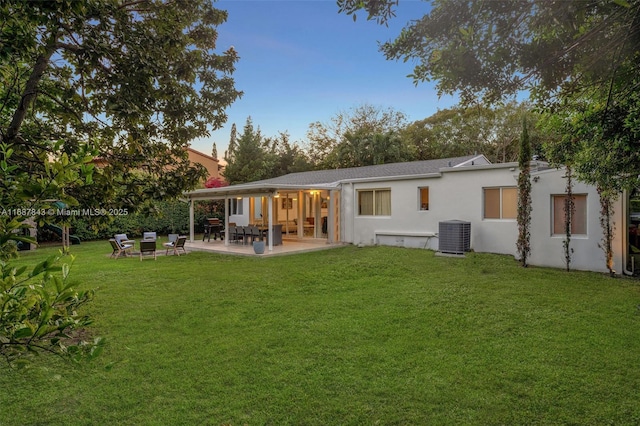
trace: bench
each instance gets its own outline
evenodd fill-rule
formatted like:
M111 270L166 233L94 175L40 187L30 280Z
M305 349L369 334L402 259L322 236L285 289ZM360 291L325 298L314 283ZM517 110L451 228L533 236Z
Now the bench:
M386 231L382 230L380 231L374 231L374 238L375 244L381 244L386 241L388 245L398 245L407 247L422 248L426 249L429 248L430 242L433 237L438 237L438 232L424 232L402 231ZM425 244L407 244L406 240L420 242L426 239ZM389 240L395 237L394 244L389 244Z

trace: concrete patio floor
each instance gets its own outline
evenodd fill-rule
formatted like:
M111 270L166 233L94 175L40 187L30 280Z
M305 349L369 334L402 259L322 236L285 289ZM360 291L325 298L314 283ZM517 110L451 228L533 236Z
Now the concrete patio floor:
M326 239L302 238L304 239L292 238L283 237L283 245L273 246L273 250L270 251L267 244L265 244L265 250L263 254L255 254L251 243L246 244L231 242L226 247L223 240L202 241L202 239L197 239L193 242L186 241L185 248L189 251L205 251L223 254L246 256L256 256L261 257L268 256L287 255L313 251L326 250L342 246L345 244L339 243L329 244Z

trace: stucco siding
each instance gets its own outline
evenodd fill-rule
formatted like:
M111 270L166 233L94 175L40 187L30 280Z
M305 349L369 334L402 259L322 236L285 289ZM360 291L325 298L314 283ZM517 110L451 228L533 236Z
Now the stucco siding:
M532 197L531 254L530 263L534 265L541 265L562 268L566 267L563 243L565 239L565 235L553 235L552 222L552 196L565 194L566 181L564 177L564 169L543 171L535 175L532 185ZM573 194L586 195L587 209L586 225L587 231L585 235L573 235L569 244L572 250L570 268L578 270L607 271L604 253L600 246L603 234L601 228L599 219L600 205L599 197L595 187L574 180ZM622 210L622 203L619 199L615 204L615 212L613 220L615 225L615 233L614 246L617 250L614 258L616 271L622 272L622 237L624 212Z
M395 180L348 184L343 186L343 241L359 245L372 245L376 244L433 249L438 250L438 237L431 234L437 234L439 222L450 220L463 220L471 223L471 250L518 256L516 245L518 230L516 219L484 219L484 188L516 188L518 169L505 164L505 167L483 168L470 167L460 170L443 172L441 176L417 179ZM564 194L564 170L533 171L532 194L531 252L529 264L562 268L566 265L563 250L564 235L553 235L552 220L552 196ZM571 269L606 271L603 252L599 245L602 239L602 233L599 222L599 200L596 188L576 181L574 193L587 195L587 234L573 236L570 246L573 250ZM391 214L387 216L358 216L358 190L391 189ZM620 230L624 229L622 203L617 201L614 219L616 226L616 238L614 242L616 270L622 271L622 249L624 242ZM419 207L419 187L429 187L429 210L421 211Z

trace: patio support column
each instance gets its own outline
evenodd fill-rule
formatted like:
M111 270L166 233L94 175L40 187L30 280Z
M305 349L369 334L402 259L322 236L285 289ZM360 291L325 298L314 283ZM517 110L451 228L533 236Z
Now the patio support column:
M194 241L194 201L193 199L189 199L189 230L190 242L193 243Z
M224 220L225 226L224 245L227 246L229 245L229 231L228 233L229 227L229 198L225 196L224 203L224 214L225 222Z
M301 239L304 235L304 222L303 211L304 195L304 191L298 191L297 196L298 201L297 204L297 237Z
M321 237L321 192L319 191L315 191L313 196L314 224L314 233L312 237L317 238Z
M329 193L328 213L327 222L327 243L335 243L335 216L334 212L335 212L336 195L336 191L332 190Z
M269 194L267 198L268 202L268 250L271 251L273 250L273 198L272 194Z

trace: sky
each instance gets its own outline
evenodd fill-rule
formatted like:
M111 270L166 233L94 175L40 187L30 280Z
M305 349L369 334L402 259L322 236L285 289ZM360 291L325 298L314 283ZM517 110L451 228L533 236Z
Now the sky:
M406 114L410 122L432 116L437 110L453 106L458 101L448 96L438 97L433 83L421 83L416 87L410 77L414 63L387 60L379 50L379 43L394 39L410 20L422 17L427 11L428 4L414 0L401 1L388 27L366 19L364 12L360 12L355 23L350 15L339 14L335 0L224 0L214 3L217 8L227 10L229 15L227 22L218 27L218 43L215 50L222 52L233 46L240 58L233 75L237 89L245 93L227 109L228 120L224 127L211 133L211 137L199 139L191 142L194 149L210 154L215 141L219 158L222 159L227 148L232 124L236 124L237 129L240 134L249 116L265 137L277 136L280 131L290 134L290 142L305 146L309 125L314 122L328 123L338 113L365 104L370 104L383 109L391 108Z

